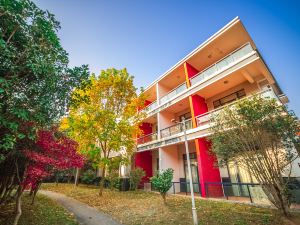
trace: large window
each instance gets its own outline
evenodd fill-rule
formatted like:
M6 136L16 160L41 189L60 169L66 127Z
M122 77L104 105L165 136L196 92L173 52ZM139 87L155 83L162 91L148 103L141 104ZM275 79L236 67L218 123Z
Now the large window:
M215 101L213 103L215 109L222 106L232 102L238 99L242 98L246 96L245 90L243 89L242 89L238 91L226 96Z

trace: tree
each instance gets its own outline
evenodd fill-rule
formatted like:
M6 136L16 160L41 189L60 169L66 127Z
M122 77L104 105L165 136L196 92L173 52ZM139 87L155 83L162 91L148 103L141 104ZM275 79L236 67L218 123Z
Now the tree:
M63 134L58 132L56 128L51 129L53 130L42 130L38 132L38 138L36 144L36 151L25 150L24 154L29 160L29 164L26 170L25 174L25 178L22 184L23 184L24 188L31 188L34 194L33 201L36 194L42 181L47 177L54 174L55 172L75 168L81 168L84 163L84 159L82 155L78 154L76 150L77 146L77 143Z
M60 27L59 22L55 20L54 15L46 11L41 10L32 2L28 0L0 0L0 80L0 103L0 162L10 155L15 148L18 141L26 136L30 139L34 139L35 135L35 131L38 126L47 126L58 120L65 112L69 102L71 91L88 77L87 66L77 67L72 69L68 68L68 55L61 45L56 33ZM22 126L29 121L32 122L32 132L21 132Z
M291 162L298 157L295 147L299 147L299 138L297 134L299 130L296 117L293 113L288 111L284 105L280 104L273 99L266 99L255 95L253 98L240 101L232 107L226 107L212 116L212 126L211 130L212 134L210 138L212 142L212 151L221 159L220 164L225 164L231 161L235 161L239 166L243 167L253 175L256 180L261 184L263 190L270 200L284 215L288 215L290 202L289 201L288 187L291 168Z
M26 164L24 172L22 174L22 178L18 177L20 184L19 184L15 195L16 199L16 216L14 224L17 224L22 212L21 207L21 197L24 190L30 188L33 195L32 200L32 205L36 195L43 180L44 179L51 175L56 171L64 170L76 167L82 167L84 162L84 158L76 152L77 143L60 133L54 128L50 130L42 130L38 131L36 144L29 150L24 150L23 155L25 158ZM8 194L10 198L11 191L10 187L4 191ZM19 173L16 175L19 176Z
M166 203L166 197L167 193L172 186L172 183L174 170L170 168L167 169L156 173L156 175L151 178L151 184L155 190L157 190L161 195L165 205Z
M34 3L29 0L0 0L0 112L0 204L6 204L11 197L10 195L14 189L22 190L22 185L29 163L29 159L23 154L27 151L35 150L36 142L36 135L38 130L50 128L53 123L58 121L61 116L64 115L70 101L71 91L89 76L87 66L68 68L68 55L61 45L56 31L60 28L59 22L55 20L54 15L46 11L39 9ZM16 199L20 202L21 195L18 195Z
M132 190L136 190L142 179L145 175L145 171L141 168L137 167L139 168L133 169L130 171L130 189Z
M95 166L101 170L101 178L99 195L102 195L104 180L106 176L106 171L107 167L110 163L112 154L117 155L121 155L124 160L128 159L135 149L135 144L134 135L139 132L139 124L145 113L136 110L144 104L144 98L143 93L137 95L137 90L133 84L133 77L129 75L126 69L119 70L113 69L102 70L98 77L92 75L89 81L83 83L81 87L74 90L72 97L72 105L70 108L68 116L63 119L61 123L61 129L65 131L79 143L79 149L92 161Z

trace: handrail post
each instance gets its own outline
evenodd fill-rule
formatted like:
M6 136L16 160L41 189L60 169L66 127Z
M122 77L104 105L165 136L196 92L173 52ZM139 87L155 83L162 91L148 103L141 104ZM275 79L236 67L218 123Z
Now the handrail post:
M247 189L249 194L250 202L253 203L253 201L249 187L248 183L247 185Z

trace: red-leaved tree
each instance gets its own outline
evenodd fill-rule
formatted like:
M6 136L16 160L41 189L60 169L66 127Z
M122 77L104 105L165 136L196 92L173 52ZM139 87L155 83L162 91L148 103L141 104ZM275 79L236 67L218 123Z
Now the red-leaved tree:
M23 189L30 188L33 195L33 201L36 194L43 179L51 175L56 171L69 169L74 168L80 168L84 165L84 160L83 156L76 151L77 143L73 140L60 133L55 129L49 130L42 130L38 132L36 146L36 151L28 150L24 152L25 156L29 159L29 163L26 170L25 177L23 184Z

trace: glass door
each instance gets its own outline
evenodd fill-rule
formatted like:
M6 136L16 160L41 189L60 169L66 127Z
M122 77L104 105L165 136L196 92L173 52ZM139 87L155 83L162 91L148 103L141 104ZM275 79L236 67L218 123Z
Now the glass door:
M199 182L198 169L198 165L197 160L196 153L190 153L190 154L191 172L193 185L194 191L194 192L199 193ZM190 178L188 172L188 166L187 161L186 154L183 155L184 163L184 167L186 182L186 188L187 192L190 192L190 188L189 184Z

